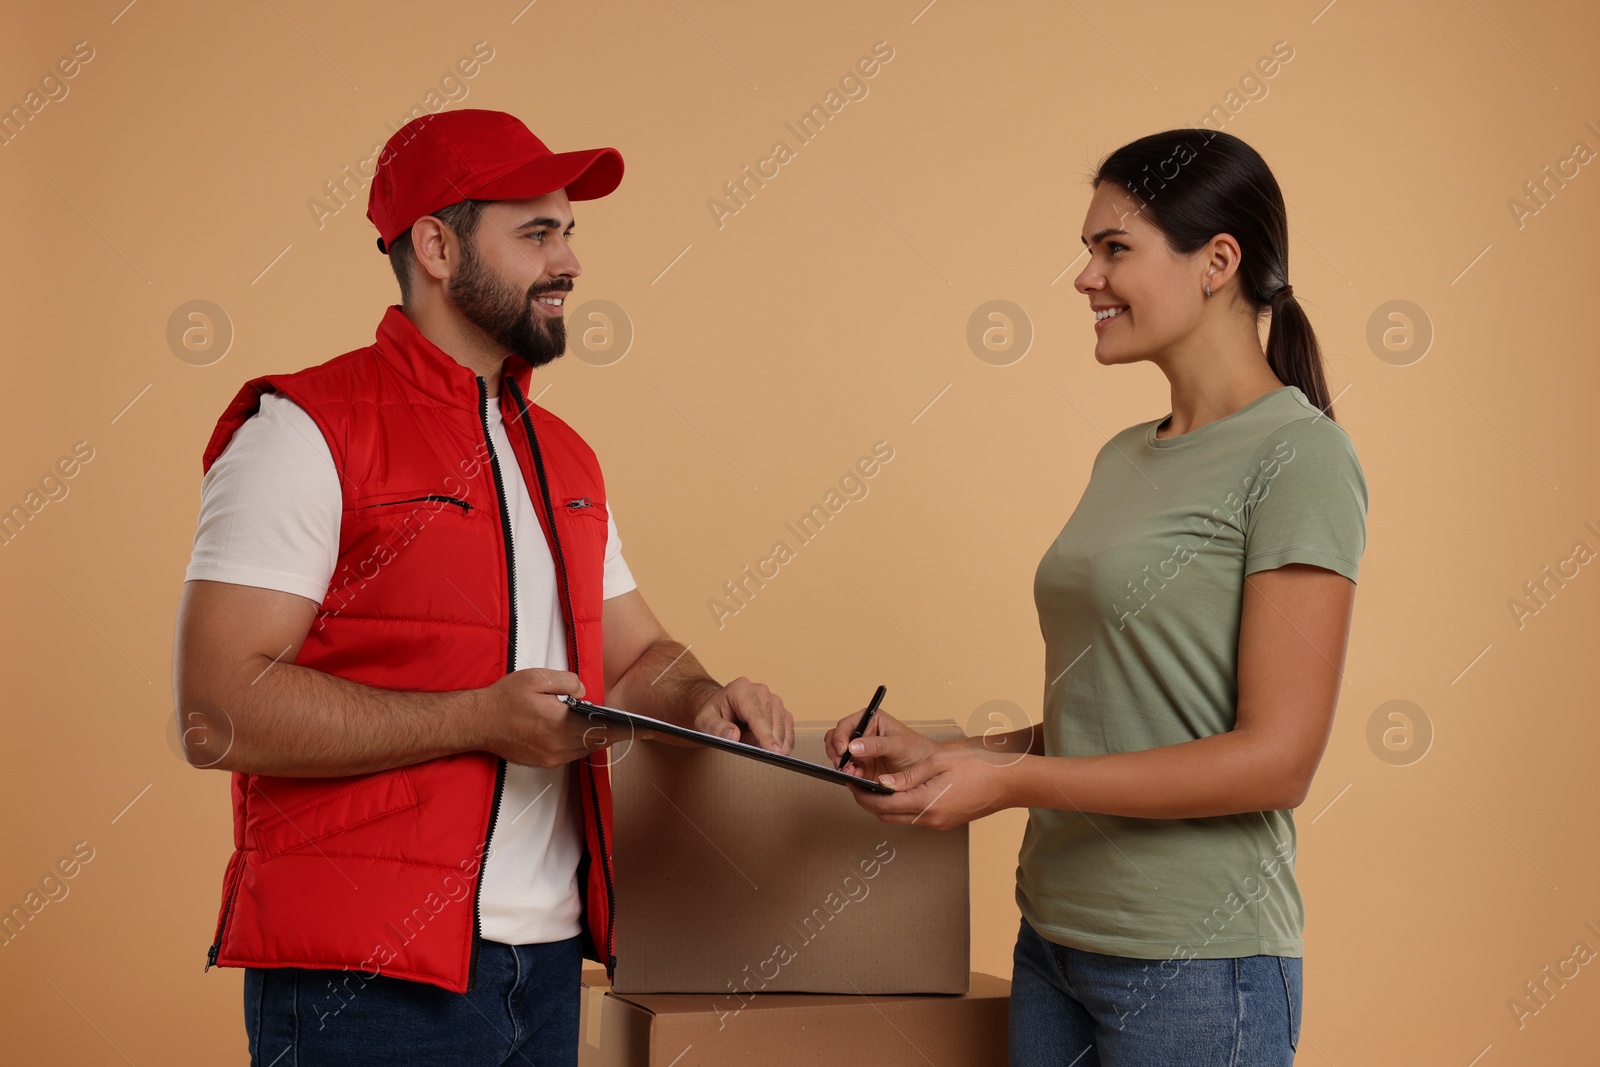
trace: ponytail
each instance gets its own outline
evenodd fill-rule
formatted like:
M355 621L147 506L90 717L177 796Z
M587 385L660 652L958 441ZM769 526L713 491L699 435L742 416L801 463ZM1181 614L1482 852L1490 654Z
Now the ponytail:
M1327 385L1325 381L1320 346L1307 316L1295 298L1291 286L1287 286L1270 301L1271 318L1266 347L1268 365L1281 382L1297 387L1315 407L1323 410L1331 421L1335 421Z

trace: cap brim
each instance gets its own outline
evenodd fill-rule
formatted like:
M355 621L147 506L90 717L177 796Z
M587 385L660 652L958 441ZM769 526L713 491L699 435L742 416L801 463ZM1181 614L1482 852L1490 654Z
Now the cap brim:
M493 200L530 198L565 189L569 200L589 200L605 197L620 185L624 169L622 157L616 149L608 147L554 154L529 162L483 184L470 192L468 198Z

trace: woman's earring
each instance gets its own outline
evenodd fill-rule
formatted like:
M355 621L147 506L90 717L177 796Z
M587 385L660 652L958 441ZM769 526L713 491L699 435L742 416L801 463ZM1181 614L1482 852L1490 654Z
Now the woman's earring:
M1212 296L1212 294L1208 281L1205 285L1205 294L1208 298Z

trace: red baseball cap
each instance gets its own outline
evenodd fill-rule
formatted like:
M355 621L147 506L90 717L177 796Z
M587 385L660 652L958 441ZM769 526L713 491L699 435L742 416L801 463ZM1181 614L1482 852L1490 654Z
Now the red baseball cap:
M612 147L553 154L518 118L503 112L479 109L462 109L419 117L404 125L390 138L380 156L369 194L368 217L379 231L378 249L387 254L389 244L424 216L466 199L502 200L537 197L564 188L570 200L597 199L617 188L623 173L623 157Z

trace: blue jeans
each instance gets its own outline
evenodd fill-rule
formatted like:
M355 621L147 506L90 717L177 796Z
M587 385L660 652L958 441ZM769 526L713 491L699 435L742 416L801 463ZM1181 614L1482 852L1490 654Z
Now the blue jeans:
M429 984L353 970L318 970L298 968L245 968L244 1013L252 1067L355 1067L368 1064L533 1065L540 1067L576 1067L581 971L580 938L557 942L514 946L478 940L478 972L471 991L461 995Z
M1237 958L1152 960L1109 955L1059 945L1041 936L1024 917L1015 949L1009 1025L1011 1067L1149 1067L1182 1064L1186 1067L1291 1067L1298 1042L1302 991L1302 959L1264 954Z

